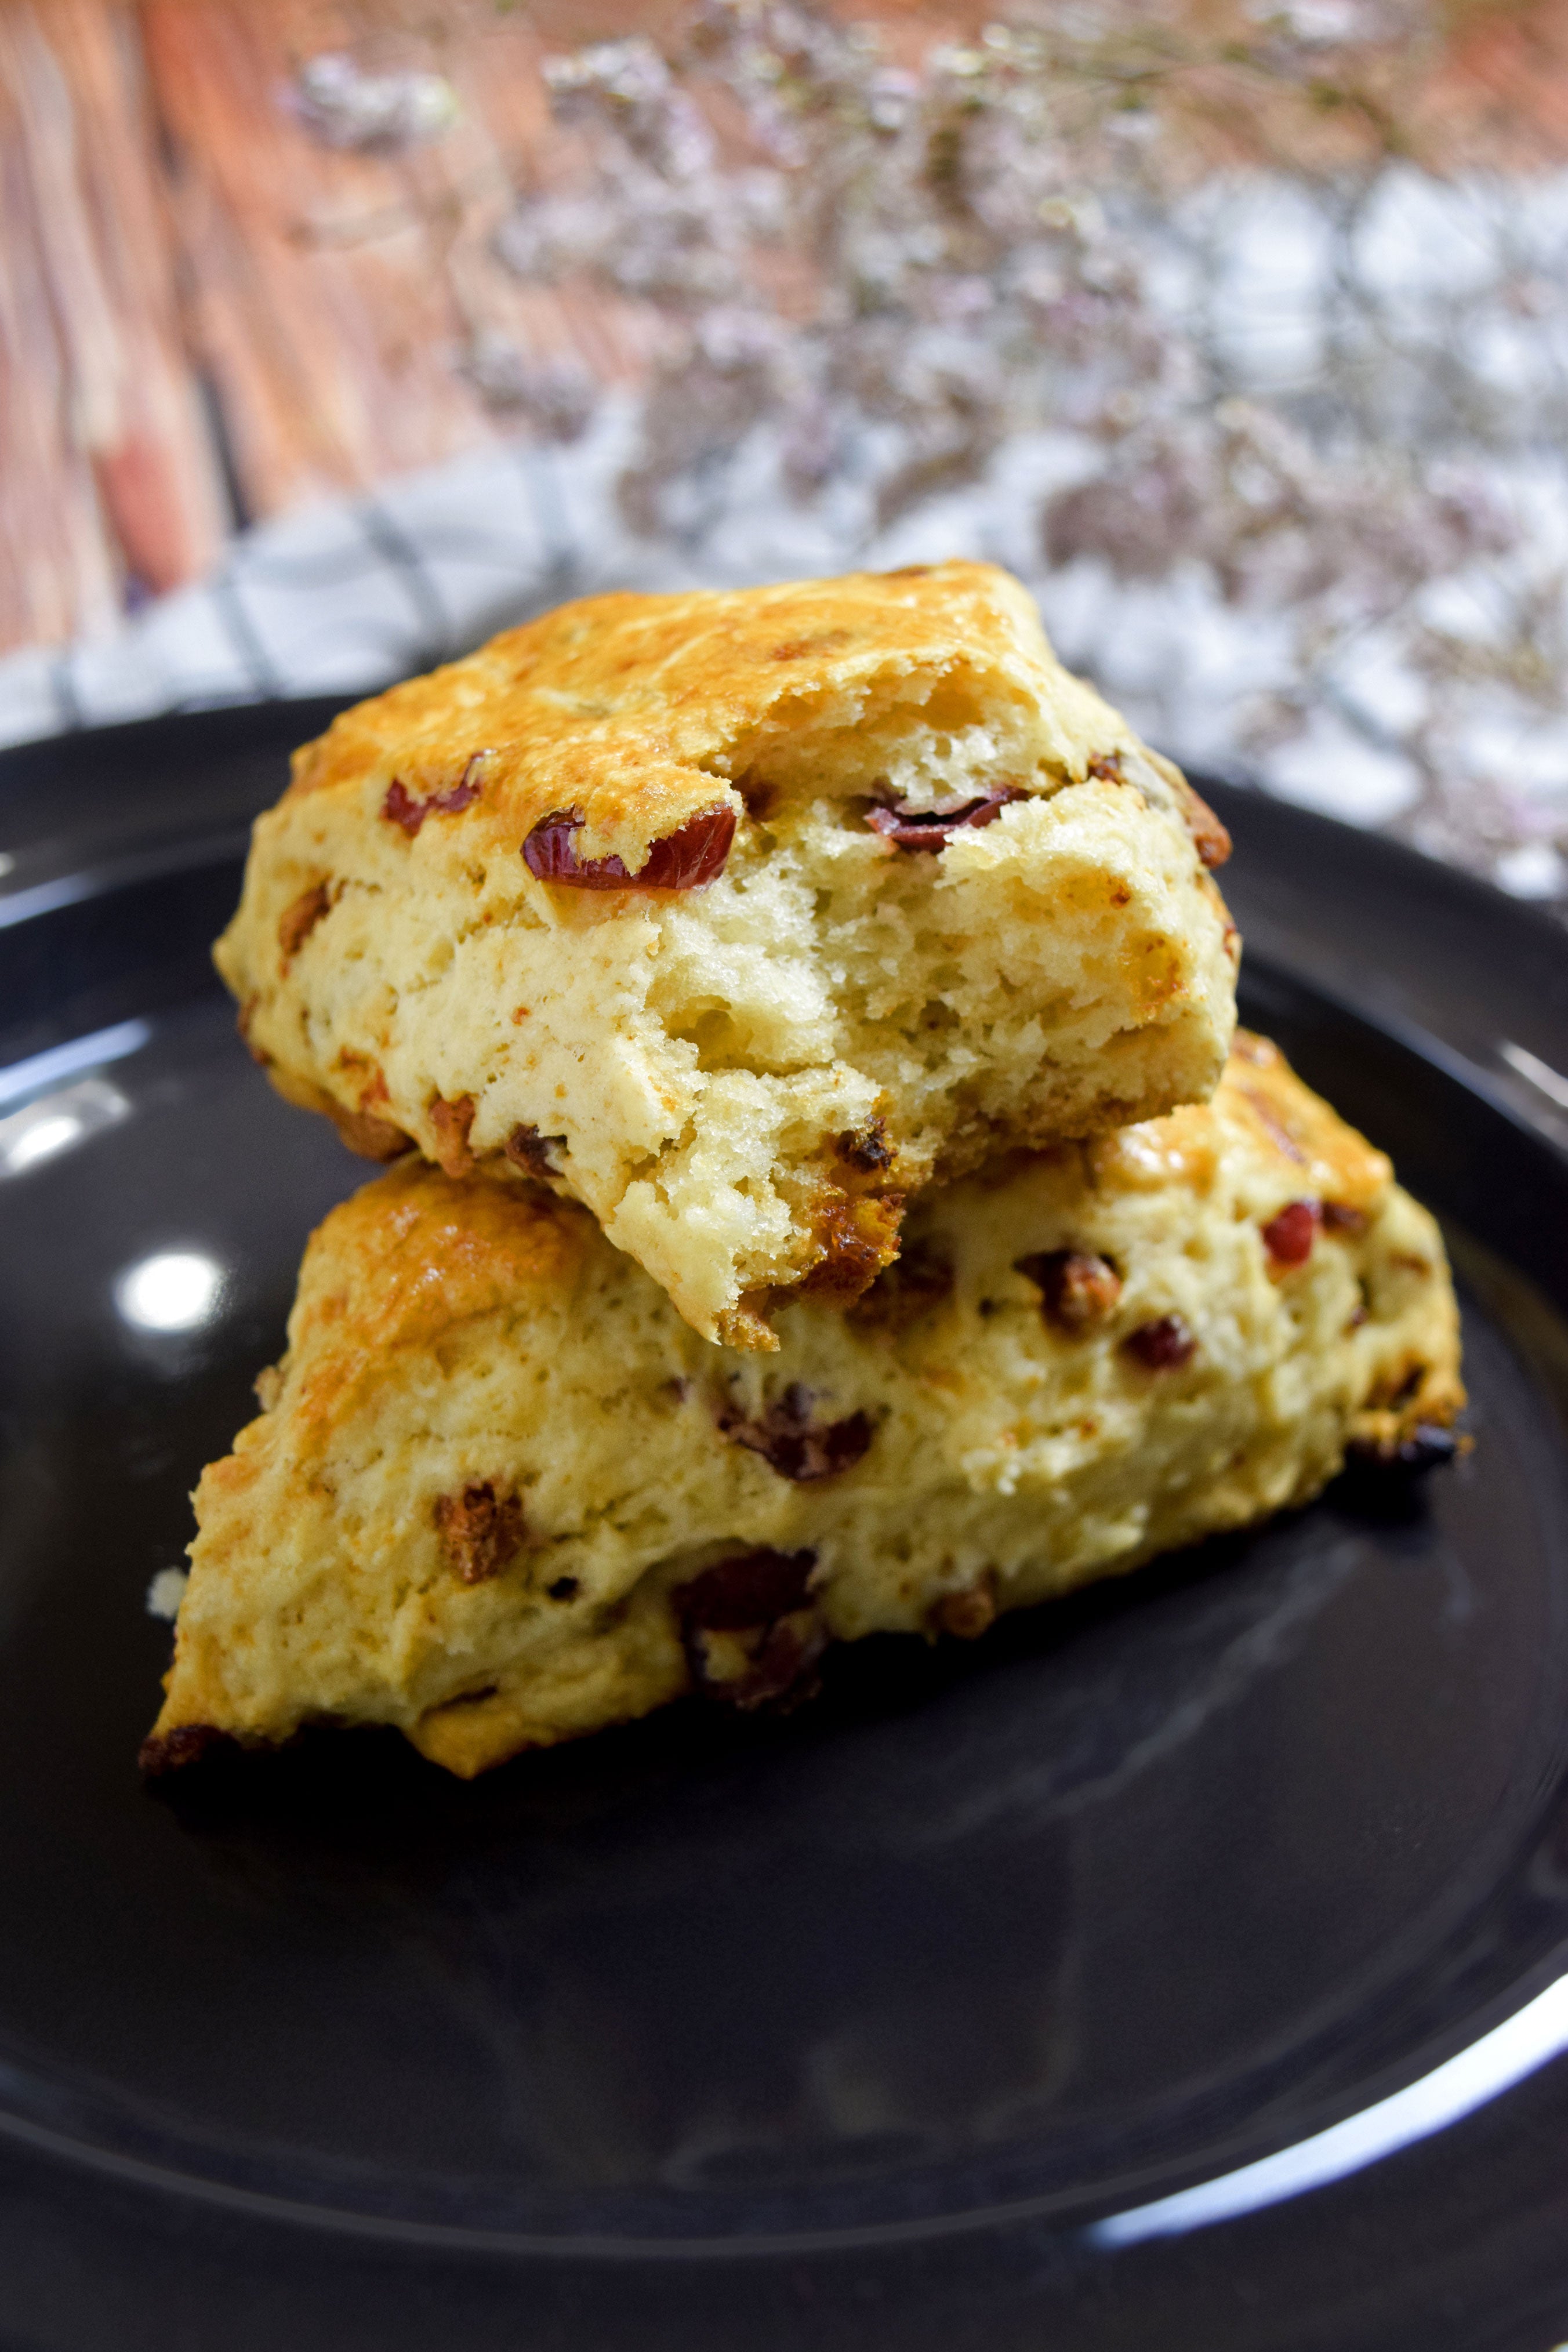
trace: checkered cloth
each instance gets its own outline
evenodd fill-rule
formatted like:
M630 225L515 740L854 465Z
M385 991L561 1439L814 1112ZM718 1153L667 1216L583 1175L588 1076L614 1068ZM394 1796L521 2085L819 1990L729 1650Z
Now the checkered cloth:
M636 417L628 404L605 403L592 431L569 447L521 440L386 484L372 496L318 505L241 534L211 580L149 604L115 636L0 658L0 744L186 709L281 696L365 692L466 651L499 629L569 598L607 590L728 586L966 556L1000 562L1031 583L1062 657L1089 673L1167 749L1210 771L1232 769L1226 719L1232 697L1254 680L1261 642L1250 625L1226 628L1210 609L1194 617L1181 594L1047 573L1035 523L1042 496L1082 464L1075 436L1039 436L1007 446L984 482L930 501L886 530L869 528L864 491L846 483L806 509L778 496L775 454L761 444L731 465L721 499L689 541L648 541L627 530L615 491L635 444ZM1121 651L1109 675L1095 656L1101 644Z
M616 453L601 446L563 453L526 445L481 454L395 483L373 496L312 507L241 535L212 579L149 604L113 638L22 652L0 662L0 743L174 710L279 696L365 691L465 649L507 622L622 574L605 530Z
M149 604L115 636L0 658L0 745L175 710L276 697L365 693L468 650L498 629L570 598L608 590L733 585L963 556L999 561L1031 584L1061 657L1095 679L1148 737L1195 771L1253 780L1287 798L1373 826L1399 814L1405 763L1370 746L1328 710L1258 769L1236 756L1236 715L1248 696L1279 688L1279 649L1269 631L1185 579L1118 583L1101 565L1044 568L1036 522L1044 496L1081 467L1081 450L1071 435L1039 435L1005 446L985 481L934 500L880 533L868 529L866 503L849 485L806 509L783 500L765 450L731 467L719 509L689 541L647 541L627 530L615 491L633 446L637 423L628 404L606 404L591 432L569 447L520 440L388 484L373 495L320 505L242 534L212 580ZM1523 898L1559 898L1567 868L1554 846L1530 842L1487 861L1497 880Z
M281 696L365 692L466 651L499 629L569 598L615 588L662 589L743 583L988 550L984 501L965 514L931 510L919 527L866 545L853 518L829 505L808 515L731 485L732 512L693 548L637 539L620 520L614 490L631 447L635 422L627 407L607 403L592 432L569 447L518 440L388 484L373 495L312 507L240 535L212 579L149 604L112 638L25 651L0 660L0 745L175 710Z

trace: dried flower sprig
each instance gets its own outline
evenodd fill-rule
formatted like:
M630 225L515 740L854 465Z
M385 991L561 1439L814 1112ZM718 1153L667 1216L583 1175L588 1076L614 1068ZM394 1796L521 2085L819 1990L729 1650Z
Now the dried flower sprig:
M449 80L436 72L406 69L376 73L366 71L346 52L327 52L308 59L299 71L292 94L294 109L306 127L324 144L340 149L375 153L399 152L446 136L460 121L460 108Z
M1568 192L1531 205L1486 182L1444 183L1451 141L1419 96L1443 28L1422 0L1294 0L1274 10L1173 11L1146 0L1024 5L973 40L898 53L805 0L698 0L677 38L604 41L546 64L546 89L570 154L520 196L496 243L507 268L530 282L595 284L659 324L621 508L637 531L679 540L691 562L745 502L830 499L846 559L869 555L932 501L970 487L997 549L1034 575L1058 637L1171 748L1331 797L1336 760L1414 838L1485 868L1568 840L1567 488L1559 452L1568 441ZM559 434L583 428L592 400L481 336L468 363L488 399ZM1205 711L1129 643L1150 621L1152 593L1190 630L1247 650L1205 680ZM1026 447L1039 450L1032 530L984 506L984 485Z

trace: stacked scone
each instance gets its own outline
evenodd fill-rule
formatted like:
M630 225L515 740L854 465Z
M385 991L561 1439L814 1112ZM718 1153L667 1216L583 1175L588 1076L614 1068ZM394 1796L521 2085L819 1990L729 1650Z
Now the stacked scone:
M252 1050L289 1097L328 1112L354 1148L398 1164L332 1213L309 1244L284 1361L260 1381L263 1413L205 1475L166 1700L143 1759L151 1769L190 1759L217 1737L273 1744L311 1721L389 1723L460 1774L700 1690L742 1707L787 1705L810 1690L825 1643L882 1629L973 1636L997 1614L1310 1496L1356 1444L1392 1454L1461 1404L1454 1301L1435 1223L1265 1041L1232 1034L1238 940L1209 872L1229 845L1182 777L1053 657L1025 593L990 566L954 565L733 593L605 597L565 608L346 714L298 757L289 793L258 825L240 911L217 950Z

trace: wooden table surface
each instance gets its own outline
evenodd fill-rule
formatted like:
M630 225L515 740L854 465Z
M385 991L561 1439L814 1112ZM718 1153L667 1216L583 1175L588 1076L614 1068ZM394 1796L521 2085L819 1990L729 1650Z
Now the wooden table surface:
M675 21L681 0L540 0L526 10L462 0L437 8L356 0L0 0L0 649L108 630L136 602L201 574L237 525L471 449L517 427L487 409L456 363L477 331L503 333L536 357L570 352L606 380L636 376L651 344L647 320L581 289L525 289L492 259L489 240L521 180L548 178L556 144L538 73L542 56L583 40ZM292 75L309 57L346 48L370 66L415 62L447 75L463 110L462 133L394 157L332 151L310 136L286 100ZM1454 41L1454 102L1518 126L1531 153L1568 153L1568 0L1471 8ZM878 16L905 49L987 16L963 0L880 0Z

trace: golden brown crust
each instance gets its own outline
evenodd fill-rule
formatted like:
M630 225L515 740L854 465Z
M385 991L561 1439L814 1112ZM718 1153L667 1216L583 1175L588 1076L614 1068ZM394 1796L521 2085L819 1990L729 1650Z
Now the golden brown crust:
M799 1294L842 1306L850 1305L867 1290L883 1269L896 1258L905 1202L902 1194L853 1196L830 1194L819 1213L817 1236L822 1253L797 1287Z
M394 1124L370 1112L352 1112L335 1104L324 1105L344 1145L358 1157L383 1163L397 1160L411 1150L411 1139Z
M319 1273L330 1266L331 1279L302 1290L300 1325L292 1344L323 1340L342 1324L353 1301L353 1320L342 1331L342 1346L350 1355L373 1357L394 1347L420 1344L452 1325L569 1281L584 1254L597 1243L594 1220L578 1205L529 1187L477 1182L458 1192L439 1171L412 1158L336 1208L311 1242L312 1264Z
M1148 758L1171 788L1175 796L1203 865L1211 871L1227 862L1234 847L1227 829L1206 802L1197 793L1178 767L1157 752L1149 751Z
M1297 1077L1277 1045L1249 1032L1237 1032L1226 1088L1232 1103L1281 1157L1301 1171L1300 1193L1350 1217L1366 1215L1392 1178L1389 1158L1373 1146Z
M567 605L498 636L478 652L356 706L296 754L289 796L400 790L390 822L410 834L410 807L429 825L461 822L466 844L515 851L543 817L577 808L585 819L576 843L583 858L619 856L635 875L650 845L708 808L744 805L733 782L745 777L750 793L780 788L753 772L772 730L789 728L792 704L841 702L847 725L867 687L900 675L919 678L921 698L946 672L979 674L1013 697L1035 688L1044 708L1059 714L1049 746L1059 781L1082 779L1091 758L1139 747L1121 719L1054 659L1026 591L996 566L957 562L890 575L866 573L761 590L604 595Z

